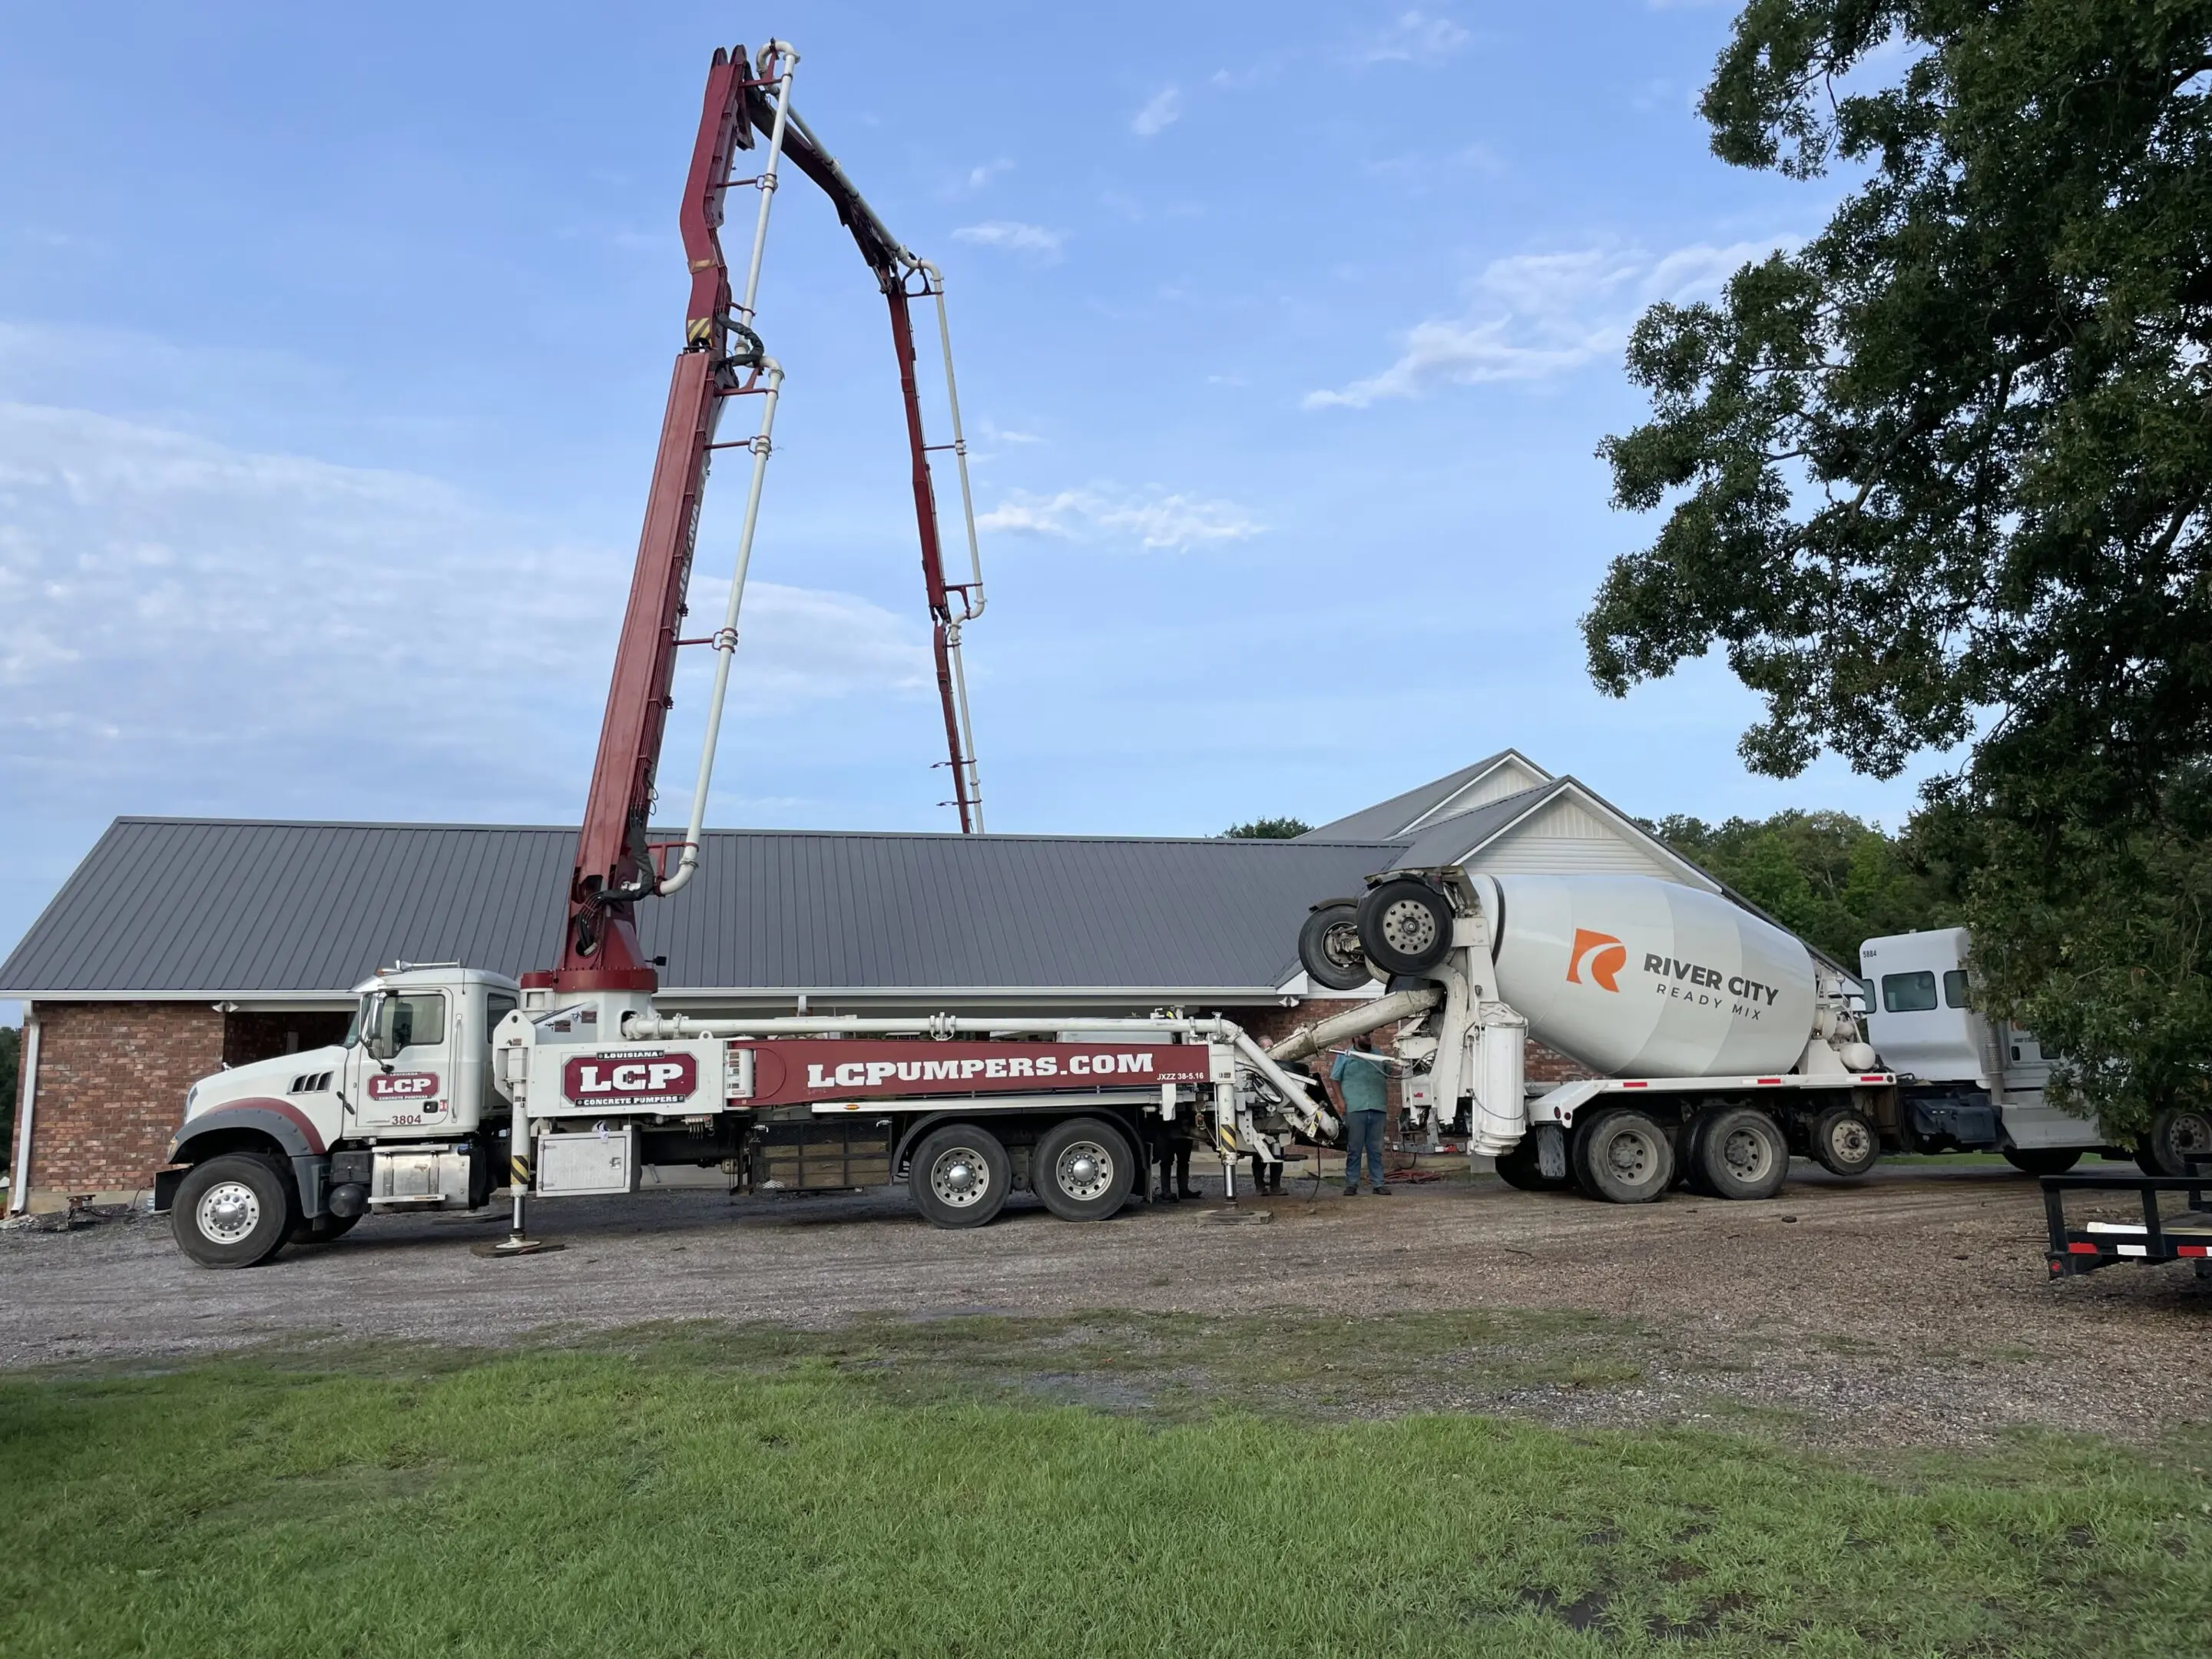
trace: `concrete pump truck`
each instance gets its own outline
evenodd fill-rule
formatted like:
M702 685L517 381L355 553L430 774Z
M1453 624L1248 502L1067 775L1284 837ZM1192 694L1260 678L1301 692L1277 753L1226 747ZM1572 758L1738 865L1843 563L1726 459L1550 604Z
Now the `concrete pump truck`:
M680 892L697 871L706 802L784 370L764 349L755 311L770 209L786 161L826 193L876 277L890 308L954 792L963 831L982 830L981 793L960 658L961 628L982 612L982 588L940 273L892 236L793 106L796 51L774 41L714 53L678 219L692 283L566 903L560 961L517 981L462 964L392 964L361 987L356 1017L341 1045L222 1071L194 1085L155 1194L185 1253L210 1267L252 1266L294 1240L335 1238L367 1213L479 1208L501 1184L512 1190L511 1253L539 1248L525 1227L529 1197L631 1192L648 1165L720 1166L751 1190L848 1189L907 1176L915 1202L934 1223L959 1227L989 1221L1018 1181L1071 1220L1109 1215L1123 1204L1162 1121L1195 1118L1222 1152L1279 1161L1292 1136L1332 1133L1325 1098L1225 1019L1036 1020L995 1018L693 1020L655 1010L658 974L638 945L636 905ZM648 830L677 653L693 645L718 653L689 827L679 840L654 842ZM726 616L712 634L682 637L702 493L715 453L748 452L750 478ZM910 313L915 299L934 301L951 418L948 443L926 442ZM946 577L930 465L933 449L954 455L970 558L966 582ZM753 239L740 292L734 292L719 238L727 191L745 185L757 191ZM759 400L751 436L719 440L724 411L744 398ZM757 172L732 176L758 135Z

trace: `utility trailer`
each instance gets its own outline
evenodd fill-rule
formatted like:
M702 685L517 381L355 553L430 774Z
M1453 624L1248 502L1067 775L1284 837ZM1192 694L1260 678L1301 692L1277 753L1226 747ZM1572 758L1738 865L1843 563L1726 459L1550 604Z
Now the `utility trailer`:
M2051 1175L2040 1177L2048 1231L2047 1264L2052 1278L2078 1275L2122 1261L2155 1262L2192 1261L2198 1277L2212 1278L2212 1154L2197 1153L2187 1157L2188 1174L2178 1176L2114 1173ZM2126 1192L2140 1198L2141 1221L2087 1220L2070 1223L2064 1211L2067 1196ZM2178 1192L2184 1195L2184 1210L2177 1214L2161 1209L2162 1195Z

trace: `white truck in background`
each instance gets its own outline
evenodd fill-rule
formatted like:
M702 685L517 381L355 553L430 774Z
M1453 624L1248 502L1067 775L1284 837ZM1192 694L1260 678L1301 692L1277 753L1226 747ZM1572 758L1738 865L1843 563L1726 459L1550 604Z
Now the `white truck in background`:
M1964 928L1944 928L1871 939L1861 947L1861 966L1870 999L1869 1022L1875 1043L1901 1078L1897 1146L1904 1152L1988 1151L1999 1152L2016 1167L2039 1176L2064 1173L2087 1152L2133 1158L2146 1175L2185 1176L2189 1155L2212 1154L2212 1117L2191 1109L2169 1109L2155 1117L2148 1132L2130 1148L2112 1145L2098 1123L2049 1103L2045 1095L2051 1067L2031 1031L1985 1016L1974 1006L1968 962L1970 938Z

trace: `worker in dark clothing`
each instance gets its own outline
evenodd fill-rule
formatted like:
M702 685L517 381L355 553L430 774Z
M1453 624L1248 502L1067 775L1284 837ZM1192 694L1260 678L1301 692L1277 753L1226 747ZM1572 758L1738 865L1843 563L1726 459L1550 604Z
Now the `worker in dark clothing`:
M1194 1142L1191 1125L1180 1115L1163 1123L1155 1143L1158 1162L1158 1188L1155 1198L1159 1201L1173 1202L1202 1197L1201 1192L1191 1184L1190 1169Z
M1387 1075L1382 1060L1375 1054L1370 1039L1364 1035L1357 1040L1357 1048L1339 1053L1329 1073L1337 1085L1345 1112L1346 1143L1345 1196L1357 1194L1363 1154L1373 1194L1385 1196L1389 1192L1382 1162L1387 1099Z

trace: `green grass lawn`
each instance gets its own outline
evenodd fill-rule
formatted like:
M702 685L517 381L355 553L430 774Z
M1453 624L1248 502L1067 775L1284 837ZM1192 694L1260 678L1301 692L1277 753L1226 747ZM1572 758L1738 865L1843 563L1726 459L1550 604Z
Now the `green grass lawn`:
M10 1655L387 1655L1727 1653L2057 1655L2203 1652L2212 1620L2212 1448L2192 1439L2148 1454L2086 1439L2020 1436L1989 1454L1891 1452L1848 1463L1750 1433L1570 1432L1470 1415L1359 1419L1401 1365L1464 1364L1596 1388L1634 1376L1620 1332L1590 1319L1463 1316L1410 1321L1212 1322L1109 1315L1084 1320L881 1322L830 1335L698 1328L504 1353L391 1349L255 1358L153 1370L0 1377L0 1651Z

